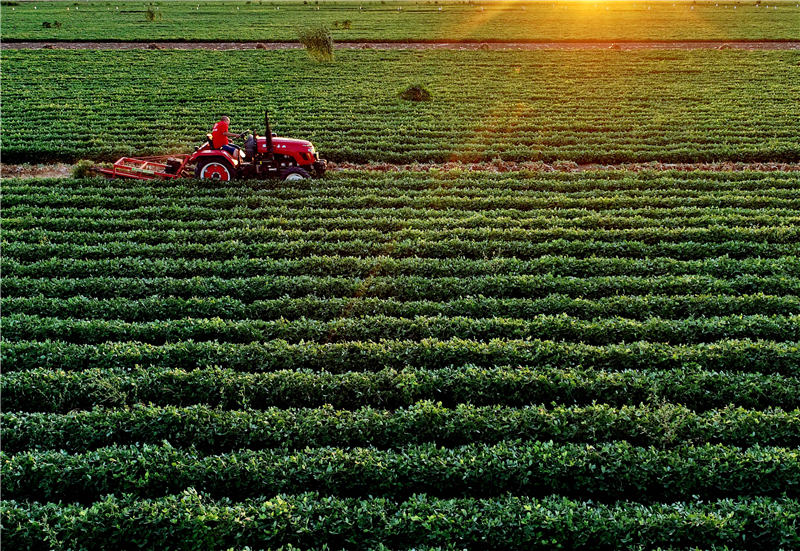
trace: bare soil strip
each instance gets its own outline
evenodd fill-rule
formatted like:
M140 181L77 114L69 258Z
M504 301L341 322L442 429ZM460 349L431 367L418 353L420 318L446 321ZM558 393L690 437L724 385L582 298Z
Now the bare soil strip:
M358 43L342 42L335 45L337 49L415 50L438 49L461 50L582 50L604 49L627 50L656 50L677 49L686 50L709 49L768 50L800 50L800 41L696 41L674 42L552 42L530 43L497 42L475 43L452 42ZM156 50L250 50L256 49L271 50L302 49L302 44L290 42L266 42L262 43L244 42L42 42L5 42L0 45L1 49L55 49L74 50L78 49L109 50L151 49Z
M437 173L454 171L469 172L501 173L527 171L540 173L557 172L567 173L624 171L631 172L654 171L675 171L690 172L697 171L720 172L742 172L746 171L765 172L791 172L800 171L800 163L734 163L730 162L710 163L694 163L678 164L656 163L601 165L582 165L567 161L560 161L550 164L538 162L515 162L498 160L493 162L477 163L462 163L454 162L438 164L401 164L382 163L360 164L342 162L328 164L328 172L355 171L378 172L422 172ZM72 173L73 165L58 163L60 164L19 165L0 164L0 179L15 178L60 178L69 177Z

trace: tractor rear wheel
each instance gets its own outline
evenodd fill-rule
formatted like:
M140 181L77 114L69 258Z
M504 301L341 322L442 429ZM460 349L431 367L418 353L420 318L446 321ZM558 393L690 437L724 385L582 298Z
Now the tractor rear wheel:
M282 180L290 181L291 180L299 180L311 178L308 172L302 168L298 167L290 167L283 171L281 175Z
M197 165L195 172L195 177L202 179L212 179L224 181L228 181L236 179L238 175L236 171L225 158L210 158L201 160Z

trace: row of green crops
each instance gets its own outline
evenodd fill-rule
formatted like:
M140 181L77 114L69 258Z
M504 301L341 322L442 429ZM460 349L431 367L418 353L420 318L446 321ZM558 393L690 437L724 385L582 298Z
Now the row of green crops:
M22 313L39 316L43 324L50 324L44 316L49 316L54 325L59 318L70 318L135 322L151 322L192 318L198 319L223 318L227 320L299 320L307 318L320 321L336 320L346 311L350 317L361 318L366 316L410 319L416 317L510 318L519 319L541 316L569 316L574 319L617 317L638 320L651 318L678 319L690 317L707 317L757 316L764 312L786 317L800 311L800 300L794 295L783 296L754 294L736 296L698 295L684 295L673 297L651 294L640 296L620 295L593 300L552 294L545 298L456 298L446 301L405 301L394 298L286 298L246 302L228 297L220 298L185 298L152 296L138 299L117 298L102 299L77 296L65 299L40 296L0 298L0 306L7 316ZM136 331L146 331L139 326ZM20 318L26 324L28 318Z
M632 51L587 50L489 51L341 51L335 63L315 64L301 51L93 51L3 50L0 71L4 85L2 146L4 162L72 161L83 157L111 161L123 156L191 152L222 114L231 115L233 129L251 128L263 133L263 110L269 110L274 130L282 135L311 140L325 159L350 162L547 161L565 160L586 163L740 161L798 162L800 153L796 135L800 78L794 69L800 60L799 51L684 50ZM419 81L433 93L433 102L402 101L396 93ZM109 196L93 206L111 208L121 204ZM69 199L81 207L85 195ZM398 207L402 202L395 200L386 206ZM218 200L206 206L219 208Z
M97 408L72 412L68 415L49 413L2 413L0 431L7 454L33 449L80 453L111 445L159 444L166 440L178 448L192 447L207 453L244 449L279 449L293 450L331 446L338 447L355 446L394 449L431 442L439 446L450 447L476 443L495 444L506 440L572 442L623 440L644 447L671 448L687 444L720 443L748 446L763 444L774 446L797 446L800 442L800 410L788 412L778 409L755 411L740 407L729 407L701 412L673 404L612 407L606 404L567 407L559 405L516 408L499 406L477 407L471 404L459 404L451 409L426 400L408 407L391 410L363 407L353 410L337 410L332 407L292 409L267 408L227 411L203 405L186 407L144 405L115 409Z
M386 369L373 373L312 373L302 369L265 373L245 374L218 368L198 369L190 371L149 366L120 369L89 369L79 372L67 372L48 367L4 375L4 407L12 411L68 414L77 410L103 406L114 408L149 403L166 407L173 404L204 405L226 410L331 406L342 410L370 406L392 410L413 405L421 400L436 400L452 408L463 403L490 406L524 407L532 404L561 403L584 405L603 403L618 407L648 404L678 403L699 411L735 405L752 410L775 407L796 410L800 394L800 380L795 376L703 370L701 365L691 363L688 367L658 371L639 367L637 371L607 372L589 365L586 369L530 368L515 366L484 368L470 366L436 369ZM224 428L212 423L212 429L226 434Z
M750 372L798 374L798 342L777 343L773 341L728 339L692 345L642 342L596 346L587 344L532 340L494 339L487 342L463 339L383 340L379 342L308 343L290 344L280 340L249 344L183 341L159 345L131 342L113 342L94 345L74 344L58 341L29 342L25 341L3 343L3 351L9 364L7 371L35 370L38 366L68 371L80 371L95 368L135 368L143 365L189 369L217 366L253 373L297 369L336 373L380 371L385 368L402 369L406 367L442 368L454 365L474 364L483 366L523 364L598 369L623 370L653 367L663 369L692 367Z
M800 258L793 256L774 258L743 258L719 257L694 260L678 260L667 257L655 257L646 259L556 256L543 256L526 260L504 257L487 260L479 259L395 258L387 256L367 257L310 256L299 259L252 258L218 261L168 258L154 259L117 257L97 260L71 259L51 259L25 262L7 258L2 259L3 272L10 277L85 278L89 277L166 278L217 277L228 279L265 276L280 277L295 277L307 274L360 278L386 276L427 277L431 278L488 276L500 273L523 275L548 274L553 277L668 276L707 276L724 279L747 275L770 276L776 275L793 276L800 274ZM11 225L14 221L5 218L2 223Z
M93 503L108 494L153 498L179 493L189 486L216 499L227 498L237 501L269 495L318 491L327 495L354 497L366 495L402 500L421 493L448 498L497 497L511 493L539 497L557 494L569 497L604 501L669 502L690 496L696 499L709 500L742 496L782 496L796 499L800 493L800 450L755 445L745 449L720 445L684 446L670 450L636 447L624 442L585 444L524 443L511 441L492 445L480 444L444 448L429 444L407 446L396 450L325 447L301 450L252 450L206 455L193 448L177 449L170 445L114 446L78 454L50 451L28 451L11 456L0 454L3 463L4 495L5 499Z
M526 319L451 317L439 316L429 317L418 315L411 319L386 316L369 316L323 321L301 319L265 321L257 320L187 319L147 322L128 322L113 320L75 320L23 315L5 315L4 334L7 339L36 341L57 340L70 343L90 344L127 340L160 345L168 342L185 341L214 341L245 343L279 340L290 343L320 342L333 343L356 341L446 339L460 338L481 341L504 338L515 340L547 339L601 345L634 341L679 342L691 344L713 342L723 339L741 339L751 337L758 340L800 342L800 315L782 316L755 315L674 319L648 318L642 321L631 320L615 316L591 321L560 314L554 316L539 314Z
M791 549L797 547L800 404L800 173L475 174L455 173L376 174L345 173L292 185L282 182L132 182L100 180L4 180L0 437L4 546L88 548L137 545L171 547L353 549L693 548Z
M7 501L4 516L10 529L4 537L5 545L24 549L77 541L90 550L138 545L149 547L157 536L159 548L242 548L249 545L256 548L327 549L372 549L387 551L394 549L507 549L511 550L571 548L576 549L698 549L699 541L704 548L719 549L745 541L748 549L765 550L793 549L800 545L795 522L800 510L797 500L765 497L726 499L698 503L644 504L621 502L610 504L573 500L558 495L541 499L513 496L490 499L445 499L419 495L397 502L382 498L328 496L315 492L249 500L237 504L225 499L216 502L192 490L158 499L135 499L130 496L110 496L87 507L76 504Z
M741 40L800 39L800 32L797 27L798 8L795 1L775 0L766 7L755 1L721 3L679 1L671 4L659 2L532 2L376 1L357 2L305 1L239 1L209 2L204 0L196 3L161 1L146 3L122 1L83 1L67 5L48 2L22 2L12 10L4 8L3 41L79 40L98 41L298 41L297 28L304 25L327 25L337 41L571 41ZM152 10L153 21L148 22L145 11Z

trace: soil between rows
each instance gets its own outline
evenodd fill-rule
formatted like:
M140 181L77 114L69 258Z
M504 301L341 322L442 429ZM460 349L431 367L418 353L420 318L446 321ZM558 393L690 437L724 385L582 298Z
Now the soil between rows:
M633 50L656 50L675 49L686 50L709 49L768 50L800 50L800 41L700 41L654 42L552 42L530 43L500 42L471 43L457 42L387 42L363 43L343 42L334 45L338 49L415 50L436 49L465 50L583 50L606 49ZM299 49L303 48L302 44L291 42L265 42L261 43L249 42L56 42L38 41L36 42L4 42L0 44L0 49L58 49L73 50L82 49L103 50L158 49L191 50L251 50L255 49L274 50Z
M450 171L502 173L523 171L540 172L560 172L577 173L581 172L620 171L636 172L649 171L672 171L691 172L695 171L716 172L793 172L800 171L800 163L734 163L730 162L712 163L691 163L679 164L657 163L627 164L608 165L590 164L580 165L573 162L558 162L551 164L536 162L496 162L479 163L459 163L455 162L438 164L417 163L404 165L387 163L359 164L345 162L328 164L328 172L355 171L380 172L443 172ZM33 165L29 164L18 165L0 164L0 179L15 178L62 178L71 176L74 165L58 163Z

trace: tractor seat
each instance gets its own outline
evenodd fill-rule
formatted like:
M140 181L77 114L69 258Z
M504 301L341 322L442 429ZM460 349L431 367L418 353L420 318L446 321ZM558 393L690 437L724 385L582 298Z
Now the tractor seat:
M207 142L208 144L210 149L215 149L213 142L212 135L213 134L209 133L205 136L207 137Z

